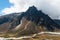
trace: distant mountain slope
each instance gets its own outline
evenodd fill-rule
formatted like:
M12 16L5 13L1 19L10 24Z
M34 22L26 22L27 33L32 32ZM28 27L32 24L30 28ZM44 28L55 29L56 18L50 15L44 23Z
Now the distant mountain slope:
M58 24L60 25L60 20L56 19L54 21Z
M15 19L17 16L20 15L20 13L13 13L14 14L4 15L4 16L0 16L0 30L1 32L7 31L11 27L13 28L15 26L16 27L16 25L13 25L14 23L12 22L17 19ZM13 23L13 24L12 24ZM5 29L5 30L4 29ZM3 30L3 31L2 30Z

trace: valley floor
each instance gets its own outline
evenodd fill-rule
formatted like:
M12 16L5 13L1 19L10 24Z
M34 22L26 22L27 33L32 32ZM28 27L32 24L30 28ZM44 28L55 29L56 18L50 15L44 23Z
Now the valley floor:
M30 36L26 36L18 37L19 38L12 37L8 38L0 37L0 40L60 40L60 32L41 32Z

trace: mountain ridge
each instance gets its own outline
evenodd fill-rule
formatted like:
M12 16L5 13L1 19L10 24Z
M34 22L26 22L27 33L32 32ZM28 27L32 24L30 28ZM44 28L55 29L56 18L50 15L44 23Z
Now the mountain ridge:
M14 33L17 32L18 34L17 35L21 34L22 36L23 34L33 34L33 33L37 33L42 31L52 31L53 32L53 31L58 31L59 30L60 31L60 25L57 24L54 20L50 18L49 16L43 13L41 10L38 11L36 7L33 6L32 7L29 7L29 9L26 12L22 12L21 14L19 13L12 14L8 16L4 16L4 17L2 17L2 19L0 18L1 20L0 20L1 22L0 23L1 23L0 25L0 29L2 27L2 29L1 30L3 30L2 32L5 31L7 32L8 31L14 32ZM4 27L4 25L8 25L6 26L5 30L3 30ZM6 21L4 20L4 17L5 17L5 19L8 19L6 20L7 22L3 22L3 21ZM1 24L3 24L1 27ZM1 20L3 20L3 21L1 21ZM4 23L6 23L4 24ZM10 23L8 24L8 23ZM19 25L21 25L19 26ZM8 21L7 21L8 20ZM2 23L1 23L2 22ZM6 30L7 29L7 30ZM18 31L18 32L17 31Z

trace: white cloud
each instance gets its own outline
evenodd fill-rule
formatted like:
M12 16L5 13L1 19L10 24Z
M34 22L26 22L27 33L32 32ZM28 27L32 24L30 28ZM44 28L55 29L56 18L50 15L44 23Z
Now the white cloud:
M58 19L60 15L60 0L42 0L41 5L41 10L45 13L49 15L49 16L53 18Z
M9 0L10 3L14 5L9 8L5 8L1 11L6 14L15 13L22 12L26 11L29 7L30 6L34 5L37 0L36 1L32 0Z
M2 11L2 13L8 14L12 13L16 13L26 11L29 7L30 6L34 5L35 6L36 6L38 10L42 10L43 12L47 14L52 18L54 18L59 19L60 17L60 0L9 0L10 3L14 5L13 6L6 8L5 7Z

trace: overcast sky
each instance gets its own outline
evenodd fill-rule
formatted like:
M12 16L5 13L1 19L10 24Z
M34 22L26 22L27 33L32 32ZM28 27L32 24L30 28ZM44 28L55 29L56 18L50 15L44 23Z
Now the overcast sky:
M51 18L56 19L60 19L60 0L0 0L0 7L1 5L0 10L0 15L13 13L24 12L29 8L29 7L34 5L38 10L42 10L45 14L48 14ZM2 7L3 7L3 8L2 9Z

